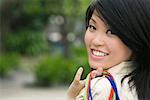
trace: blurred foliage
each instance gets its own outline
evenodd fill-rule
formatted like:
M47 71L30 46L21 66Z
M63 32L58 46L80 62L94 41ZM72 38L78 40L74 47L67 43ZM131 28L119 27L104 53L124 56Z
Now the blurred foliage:
M30 30L20 30L22 31L18 31L7 35L7 39L5 39L5 42L7 46L7 50L10 51L14 51L21 54L36 55L38 55L45 51L48 51L48 44L44 38L45 37L41 35L44 35L40 33L42 32Z
M35 54L38 54L39 51L36 53L37 48L41 48L42 43L44 44L42 45L46 45L45 42L39 42L43 39L39 39L39 34L34 34L35 32L43 34L43 32L45 28L49 21L50 16L56 15L63 16L64 18L64 23L61 27L61 32L59 32L63 34L64 43L63 44L66 49L65 51L67 52L68 46L68 41L66 38L67 35L66 34L72 31L76 21L79 20L83 20L87 6L91 0L2 0L1 2L0 9L0 13L1 24L0 22L1 33L0 31L1 38L0 42L2 50L9 53L10 49L13 53L14 51L12 50L19 51L18 53L20 53L20 50L16 50L17 48L13 48L14 46L14 43L12 43L8 42L7 37L9 37L10 41L11 41L17 43L16 45L18 44L27 45L24 41L25 41L25 39L21 40L22 39L22 35L25 35L25 37L30 37L30 36L38 37L38 39L33 39L30 41L27 42L35 42L40 41L37 42L41 44L32 47L32 51L30 46L26 46L24 47L29 47L29 50L30 51L35 52ZM18 38L21 34L21 39L16 41L12 41L14 37L16 40L17 36L18 34ZM18 48L18 49L20 49L20 45ZM29 52L24 52L24 53L28 53ZM24 49L28 49L28 48L24 48ZM18 43L16 42L20 42L21 43ZM11 50L10 47L12 47L12 48ZM28 31L32 30L31 31L31 32ZM43 38L42 36L40 37ZM22 50L21 53L23 52Z
M65 59L64 55L61 55L52 56L48 54L43 56L43 57L37 66L36 65L34 73L38 84L43 85L66 84L70 83L75 73L79 66L83 66L85 70L83 77L84 79L89 70L88 64L87 60L85 47L76 48L71 45L69 45L69 41L67 39L67 34L74 31L75 26L76 22L84 22L85 13L87 6L91 0L0 0L0 36L0 52L5 53L0 55L0 75L4 75L8 73L13 69L17 68L19 61L19 57L17 54L21 54L21 56L28 55L38 55L42 53L47 53L49 47L47 42L47 38L45 34L45 30L50 21L49 21L51 16L62 16L64 19L64 23L60 27L60 32L62 35L63 40L61 44L64 46L64 54L69 52L69 57ZM18 52L15 54L9 54L9 52ZM79 34L83 32L74 32ZM66 49L70 49L70 51Z
M82 78L85 78L88 72L89 72L89 68L86 55L83 56L85 57L78 56L80 57L75 57L78 55L80 55L84 54L85 51L86 52L84 48L84 50L81 48L74 48L75 50L73 51L82 51L82 52L74 52L74 56L71 57L73 58L67 59L60 55L58 55L54 57L48 56L44 56L39 63L35 68L34 74L35 74L37 84L42 86L59 85L70 84L73 79L74 76L78 68L82 66L84 68L84 72ZM77 55L75 54L77 53Z
M19 67L19 62L20 56L18 54L14 53L9 53L5 54L0 54L0 77L6 77L9 73L11 71L15 69L17 69L18 65Z

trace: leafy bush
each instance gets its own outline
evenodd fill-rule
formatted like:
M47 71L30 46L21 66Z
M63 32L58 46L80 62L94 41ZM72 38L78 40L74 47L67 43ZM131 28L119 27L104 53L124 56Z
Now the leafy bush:
M5 42L7 50L11 52L15 52L23 54L32 55L37 55L46 51L48 51L48 44L44 38L42 32L39 32L27 29L28 30L22 30L8 34L7 39L5 39Z
M82 79L85 79L90 70L90 68L87 60L88 60L87 56L87 52L85 47L83 45L80 47L73 47L72 45L71 49L73 56L72 60L73 59L74 59L76 63L75 64L76 66L80 66L83 67L84 71L83 74Z
M7 76L10 71L16 69L18 67L19 63L19 58L20 58L18 54L12 53L8 53L10 54L0 54L0 77L4 77Z
M84 68L84 72L82 78L85 78L87 74L89 71L89 67L87 62L87 58L86 56L80 57L73 57L68 59L63 57L59 55L59 56L52 57L48 56L45 56L39 63L35 68L35 69L34 73L37 80L38 85L48 86L51 85L55 85L70 84L73 79L76 72L79 67L82 66Z
M69 67L73 67L71 66L70 66L72 62L72 61L68 59L69 60L62 58L64 57L54 57L56 58L49 57L45 57L36 68L35 73L37 79L37 83L40 85L47 85L45 86L49 85L58 84L62 84L69 83L67 82L71 80L69 79L73 76Z

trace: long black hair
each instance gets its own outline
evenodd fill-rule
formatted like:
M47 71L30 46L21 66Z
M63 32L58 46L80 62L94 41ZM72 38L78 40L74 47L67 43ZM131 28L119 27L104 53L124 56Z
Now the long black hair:
M124 43L126 45L133 51L134 56L133 63L133 67L135 67L135 71L134 69L130 74L125 76L123 79L130 76L129 85L131 82L136 89L136 90L139 100L146 100L150 99L150 0L93 0L89 6L86 13L86 26L88 26L90 18L95 10L100 16L100 18L104 20L109 26L112 33L118 36Z

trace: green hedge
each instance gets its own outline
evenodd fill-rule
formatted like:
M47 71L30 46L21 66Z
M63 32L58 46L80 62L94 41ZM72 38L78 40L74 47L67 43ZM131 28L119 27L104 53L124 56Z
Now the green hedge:
M79 67L82 66L84 67L84 72L82 78L85 78L87 74L89 71L89 67L87 62L87 58L86 55L81 56L77 57L76 56L81 54L79 54L75 55L70 58L65 58L60 55L58 55L54 57L48 56L44 56L43 58L35 68L34 74L35 74L36 79L36 83L39 85L45 86L56 85L63 85L70 84L73 79L76 72ZM83 52L79 52L77 53L82 53L83 55ZM76 50L74 49L75 51L79 51L76 49ZM83 51L85 52L85 50L80 50ZM72 52L76 53L74 51Z
M0 77L6 77L9 73L11 71L17 68L19 64L20 56L18 54L14 53L8 53L6 54L0 54Z
M21 54L32 55L38 55L47 51L48 51L48 43L44 37L42 32L29 29L21 29L23 30L19 30L15 32L13 32L7 35L4 40L7 52L16 52Z

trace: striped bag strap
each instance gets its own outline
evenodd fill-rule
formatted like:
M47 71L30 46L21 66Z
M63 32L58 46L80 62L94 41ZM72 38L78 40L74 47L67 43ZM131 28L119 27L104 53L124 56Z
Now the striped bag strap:
M108 100L120 100L119 95L118 97L118 92L117 87L115 81L113 77L109 72L105 71L104 70L103 74L109 81L111 85L110 96L109 94ZM86 79L85 89L84 96L84 100L93 100L91 89L91 81L92 77L91 79L91 73L89 74L88 75Z
M115 81L113 77L109 72L105 71L104 70L103 74L108 80L110 82L111 86L110 94L108 100L120 100L118 93L117 87Z

